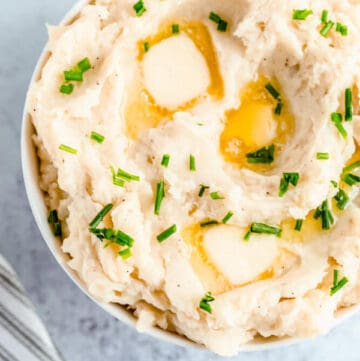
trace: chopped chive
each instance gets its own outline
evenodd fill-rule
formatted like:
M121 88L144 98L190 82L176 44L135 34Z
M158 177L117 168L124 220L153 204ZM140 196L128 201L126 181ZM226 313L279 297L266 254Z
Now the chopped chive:
M347 173L358 168L360 168L360 160L358 161L356 161L347 166L343 168L343 173Z
M139 0L138 2L133 5L133 8L137 16L141 16L146 10L146 9L142 0Z
M329 230L332 223L333 225L334 221L334 220L332 215L328 207L328 202L326 199L318 209L320 209L316 211L317 213L317 217L320 211L320 217L317 218L320 218L321 216L322 225L322 229L327 230Z
M161 204L165 196L165 192L164 187L165 189L165 185L164 181L162 181L157 184L155 201L154 208L154 214L159 216Z
M121 178L127 181L132 181L132 180L136 181L140 181L140 177L129 173L120 168L119 168L116 175L117 175L117 177Z
M73 92L74 88L74 85L70 83L69 84L63 83L65 84L62 84L59 90L60 92L64 94L69 95Z
M83 81L83 72L81 71L74 70L70 70L68 71L64 71L64 77L65 81Z
M278 102L274 111L275 114L277 115L281 115L282 110L283 108L283 104L282 102Z
M290 184L294 186L297 186L300 176L299 173L283 173L283 176L281 180L280 179L279 194L278 192L279 197L283 197L288 190Z
M179 24L172 24L172 33L175 34L179 33Z
M111 165L110 169L112 173L113 184L120 187L124 187L125 183L123 179L120 179L117 175L117 173L116 173L114 168Z
M127 247L122 250L118 252L118 255L122 257L122 259L126 260L127 259L131 257L132 256L131 249L130 247Z
M339 113L334 112L334 113L331 114L331 119L334 123L339 132L344 139L348 138L347 137L347 132L345 128L343 127L342 122L342 115Z
M111 204L107 204L95 217L91 222L89 225L89 228L97 228L98 226L104 218L110 211L113 207L113 204L109 203Z
M220 16L213 12L210 12L209 17L209 19L217 24L217 30L221 32L226 32L228 24L225 20L220 17Z
M331 183L336 189L338 187L338 183L336 181L332 180L331 179Z
M60 220L59 222L58 214L56 210L51 210L49 214L48 221L49 224L53 226L53 233L55 237L61 237L62 235L62 226Z
M190 171L196 171L196 161L194 155L190 155L189 160L189 165Z
M105 138L104 136L100 134L93 131L91 132L91 136L90 138L100 144L104 142Z
M328 10L323 10L322 13L321 17L321 21L324 25L325 24L328 22Z
M342 180L347 184L351 186L355 185L355 184L360 182L360 177L354 174L348 173L342 176Z
M218 24L217 30L221 32L226 32L228 24L225 20L221 19Z
M348 283L348 279L345 277L343 277L339 282L338 279L339 275L339 271L335 269L334 268L333 279L333 285L330 290L330 295L332 296L336 293Z
M166 168L168 167L170 159L170 155L168 154L164 154L162 158L161 165Z
M87 57L83 59L77 64L78 69L83 73L89 70L90 68L91 70L91 65L90 61L88 57Z
M212 309L210 304L209 303L214 301L216 299L212 296L211 292L207 292L204 297L200 300L199 307L201 309L211 314L212 313Z
M62 144L59 147L60 150L67 152L71 154L77 155L75 154L77 154L77 150L69 146Z
M296 221L295 228L293 228L297 231L301 231L302 226L303 224L303 220L301 219L297 219Z
M220 16L213 12L210 12L209 19L218 24L220 22L221 18Z
M229 211L222 220L222 223L225 224L233 217L234 213L231 211Z
M120 230L118 230L107 228L97 229L99 228L89 228L90 233L94 234L101 242L105 240L109 241L110 244L114 243L119 245L122 246L132 247L134 242L134 239L125 233Z
M250 153L246 154L247 162L251 164L269 164L273 162L274 160L274 155L275 147L276 146L272 145L271 146L265 147L262 148L257 151Z
M325 37L327 36L333 27L335 23L333 21L329 21L325 24L324 24L323 28L320 30L320 34Z
M336 204L339 210L344 210L349 201L349 197L347 193L342 189L339 189L338 193L334 196L335 202L336 200Z
M273 87L271 83L267 83L265 86L265 87L272 97L277 100L280 98L280 93Z
M177 232L177 227L175 224L173 225L158 235L157 238L158 242L162 242L168 238L172 235Z
M275 235L279 237L281 236L282 231L280 228L271 226L263 223L252 223L250 229L252 233L267 234L271 234Z
M345 121L349 121L352 120L353 116L352 99L352 90L349 88L348 87L345 91Z
M209 186L204 185L200 185L200 190L198 196L201 197L203 196L206 190L210 188Z
M245 235L243 239L245 241L249 241L251 236L251 231L248 231Z
M216 200L220 200L224 199L224 197L218 194L220 193L216 192L211 192L210 195L211 199Z
M348 34L348 28L347 26L342 24L338 22L336 24L336 32L338 32L343 36L347 36Z
M316 156L318 160L328 160L330 156L329 153L318 152Z
M200 223L200 227L203 228L210 226L219 224L220 223L216 220L210 220L208 221L202 222Z
M309 9L294 9L292 18L295 20L306 20L307 17L313 14L313 11Z
M150 50L150 46L149 42L144 42L144 51L147 52Z
M314 219L319 219L321 217L322 211L320 206L316 208L314 214Z

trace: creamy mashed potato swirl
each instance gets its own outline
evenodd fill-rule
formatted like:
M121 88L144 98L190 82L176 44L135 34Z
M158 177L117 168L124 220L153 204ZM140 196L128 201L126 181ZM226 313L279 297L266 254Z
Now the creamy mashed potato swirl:
M360 243L359 176L360 106L359 102L360 46L360 5L354 1L253 1L147 0L137 3L127 0L96 0L85 6L71 24L49 28L48 58L29 93L28 110L36 129L35 139L41 162L41 182L50 210L57 210L62 226L62 250L70 256L69 262L95 297L102 301L127 305L138 318L139 329L143 330L154 325L180 333L222 355L235 354L241 346L258 337L306 337L328 331L338 310L360 303ZM107 232L100 241L97 235L105 228L129 237L133 242L117 241ZM94 217L109 203L112 208L95 228L88 227ZM91 68L83 71L75 65L88 58ZM64 81L64 71L73 71L68 81ZM83 80L73 80L80 72ZM68 91L59 91L65 83Z

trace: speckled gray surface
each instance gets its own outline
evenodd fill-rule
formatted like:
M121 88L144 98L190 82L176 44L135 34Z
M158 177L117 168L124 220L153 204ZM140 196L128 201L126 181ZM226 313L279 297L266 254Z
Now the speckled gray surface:
M28 205L23 185L20 161L20 148L19 144L22 108L28 83L34 66L46 39L45 23L57 23L75 1L73 0L2 0L0 18L0 192L0 219L1 231L0 252L4 254L15 268L58 346L68 361L132 361L161 361L180 360L212 361L222 359L205 351L185 349L158 341L146 335L142 335L109 316L89 300L70 280L55 262L40 235L35 224ZM360 360L360 313L324 337L276 350L240 355L232 360L257 361L267 361L290 360L294 361L317 360L344 360L351 361Z

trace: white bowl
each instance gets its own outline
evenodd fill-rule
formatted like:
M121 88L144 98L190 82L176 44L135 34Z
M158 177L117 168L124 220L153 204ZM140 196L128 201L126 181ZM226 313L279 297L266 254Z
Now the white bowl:
M58 263L73 281L86 295L107 312L119 320L132 327L136 327L136 318L121 305L104 303L97 300L89 293L84 283L72 269L68 266L69 256L62 251L59 240L55 237L47 221L48 215L48 210L45 204L44 195L39 185L39 163L32 137L34 133L34 129L27 111L26 101L22 122L21 145L22 166L24 181L27 195L33 215L41 234ZM269 340L259 338L248 344L241 347L240 352L248 352L266 350L292 344L302 340L298 338L286 338L282 339L272 338ZM204 347L182 336L161 329L157 327L153 327L146 332L155 338L188 348L204 348ZM348 308L337 313L335 321L332 328L344 321L358 311L360 307L360 305ZM69 23L77 15L79 11L90 0L79 0L63 19L60 24ZM36 66L31 80L30 85L38 79L40 72L48 56L47 48L45 47Z

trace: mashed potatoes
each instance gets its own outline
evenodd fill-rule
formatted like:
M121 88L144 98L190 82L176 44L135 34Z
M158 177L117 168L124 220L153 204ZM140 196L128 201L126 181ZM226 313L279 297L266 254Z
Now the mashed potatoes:
M235 354L241 346L257 337L306 337L325 332L332 324L337 311L360 302L360 211L359 207L360 159L359 75L360 71L360 6L354 1L301 1L189 0L165 1L97 0L86 6L68 26L49 27L48 58L39 77L28 93L28 110L36 129L36 141L41 161L41 184L47 195L49 210L56 210L49 219L59 236L62 225L62 250L71 257L70 265L81 277L92 294L100 300L128 306L137 315L140 330L155 325L178 332L220 354Z

